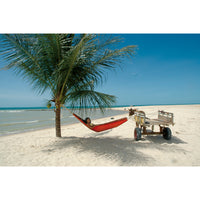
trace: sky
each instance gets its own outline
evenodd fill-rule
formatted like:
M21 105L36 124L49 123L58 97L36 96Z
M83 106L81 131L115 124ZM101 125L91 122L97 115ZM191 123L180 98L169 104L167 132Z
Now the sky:
M161 104L183 104L200 103L200 34L120 34L124 41L118 47L123 47L129 45L137 45L136 54L134 58L124 60L121 64L122 68L117 68L114 72L112 71L106 72L106 81L102 86L97 88L97 91L103 92L109 94L115 95L117 99L116 105L138 105ZM40 96L34 91L29 84L25 82L22 78L17 76L12 70L0 70L0 107L30 107L45 106L49 96L48 92ZM0 56L0 69L5 65L5 63Z

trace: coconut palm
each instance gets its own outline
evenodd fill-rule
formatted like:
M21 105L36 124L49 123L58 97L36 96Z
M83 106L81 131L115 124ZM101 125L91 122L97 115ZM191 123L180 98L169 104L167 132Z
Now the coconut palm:
M10 68L30 82L31 85L41 94L48 90L50 91L51 97L48 102L48 107L51 107L52 103L55 105L56 137L61 137L61 124L60 117L62 105L66 104L73 108L77 106L84 108L88 106L97 106L102 110L106 107L110 107L115 101L115 96L95 91L95 87L104 82L105 71L109 69L115 69L125 57L131 57L134 55L136 45L128 46L121 48L115 48L115 44L116 44L122 41L119 37L112 37L109 35L83 34L5 34L0 42L1 44L0 52L8 64L5 68L10 70Z

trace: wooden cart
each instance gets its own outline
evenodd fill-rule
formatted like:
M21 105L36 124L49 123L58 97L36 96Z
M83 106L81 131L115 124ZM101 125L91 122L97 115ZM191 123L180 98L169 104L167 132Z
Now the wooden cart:
M167 126L171 125L174 125L174 117L173 113L171 113L163 111L158 111L158 119L151 119L147 118L145 112L141 111L136 111L134 115L134 118L136 123L136 127L134 131L134 137L136 140L140 140L142 135L143 135L162 134L164 139L169 140L171 139L171 134L172 136L171 129ZM158 124L160 132L155 132L154 130L154 126ZM151 130L147 129L147 128L151 127Z

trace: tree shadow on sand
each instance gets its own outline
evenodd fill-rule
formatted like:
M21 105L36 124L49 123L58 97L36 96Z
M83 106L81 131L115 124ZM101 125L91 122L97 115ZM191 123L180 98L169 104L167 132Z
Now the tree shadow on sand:
M109 131L110 133L112 129L110 130L108 130L96 133L95 136L101 136L109 133Z
M145 140L151 141L152 143L159 144L187 144L186 142L175 136L172 136L170 140L168 140L164 139L162 135L147 135L149 136L145 136L144 139Z
M150 166L155 165L155 158L148 154L144 153L140 150L146 148L153 149L157 149L164 152L170 151L170 146L166 143L160 145L158 139L157 141L158 143L154 144L152 143L156 143L152 139L152 142L145 143L142 141L137 142L132 139L128 138L112 137L64 137L54 142L54 144L47 146L43 151L44 153L58 151L72 147L77 149L78 153L90 152L95 154L98 158L103 157L107 158L111 160L117 161L118 166ZM173 147L175 152L183 152L184 150L177 147Z

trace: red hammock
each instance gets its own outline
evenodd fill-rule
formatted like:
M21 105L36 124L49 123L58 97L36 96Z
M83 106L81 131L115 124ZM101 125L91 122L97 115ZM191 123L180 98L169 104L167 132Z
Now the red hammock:
M74 116L81 122L86 126L92 130L96 132L99 132L114 128L126 122L127 120L126 116L125 118L123 118L109 122L107 123L95 125L92 127L87 126L87 125L83 120L83 119L78 116L77 115L73 113Z

